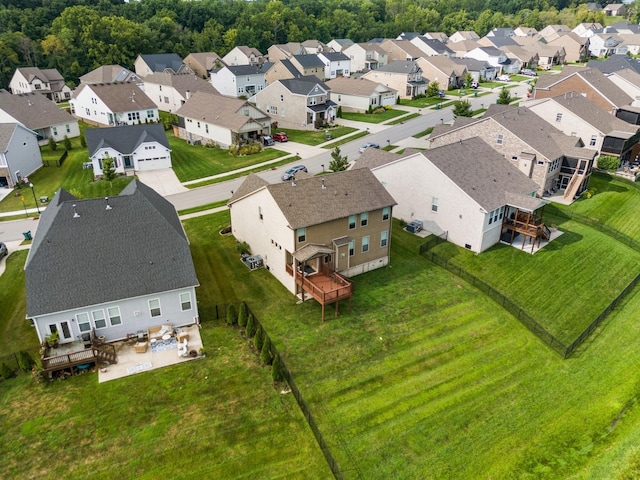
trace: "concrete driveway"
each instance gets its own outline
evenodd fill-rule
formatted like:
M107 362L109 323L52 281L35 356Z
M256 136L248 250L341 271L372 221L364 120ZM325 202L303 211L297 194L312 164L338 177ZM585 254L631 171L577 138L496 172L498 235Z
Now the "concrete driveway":
M161 195L164 196L171 195L188 191L188 189L181 184L172 168L166 168L168 169L163 169L147 171L137 171L136 174L141 182L152 188Z

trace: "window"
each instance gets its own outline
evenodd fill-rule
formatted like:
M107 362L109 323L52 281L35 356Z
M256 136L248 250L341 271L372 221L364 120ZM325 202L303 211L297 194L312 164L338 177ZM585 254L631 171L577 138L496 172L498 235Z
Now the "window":
M201 126L199 120L197 123L197 127L199 130Z
M368 225L368 212L365 212L360 214L360 222L362 227L364 227Z
M139 112L130 112L126 115L128 115L128 121L130 122L134 121L138 121L140 120L140 116Z
M356 227L356 215L350 215L348 221L348 228L351 229L355 229Z
M561 122L563 114L561 113L557 113L555 121L557 122Z
M94 324L96 329L104 328L107 326L106 321L104 310L94 310L96 311L92 311L92 315Z
M205 124L205 129L206 133L209 133L209 129L208 124Z
M192 306L191 301L191 296L190 292L180 293L180 297L181 309L182 311L186 311L191 310Z
M381 232L381 237L380 246L382 247L386 247L388 243L388 231L385 231Z
M354 256L355 252L355 241L353 240L349 242L349 256Z
M384 207L382 210L382 220L384 221L388 221L390 217L390 207Z
M117 307L111 307L107 309L107 312L109 320L110 325L113 326L122 324L119 307L115 306Z
M67 124L65 125L66 131L66 133L70 133L70 128L69 124Z
M503 136L502 134L498 134L496 138L496 142L498 145L502 145L503 143Z
M595 146L597 141L597 137L596 135L592 135L590 141L590 146Z
M300 242L305 242L306 240L306 228L302 227L304 228L301 228L297 229L297 241Z
M169 99L166 95L164 98L164 103L168 103L167 104L169 103Z
M57 136L57 127L52 127L53 135L56 136Z
M556 169L560 166L560 159L556 159L549 163L548 172L551 172Z
M156 317L161 316L161 312L160 303L159 299L152 299L154 300L149 300L149 306L151 317Z
M368 236L364 236L362 239L362 253L365 253L369 251L369 241L370 237Z
M80 313L76 315L76 317L77 321L80 332L87 332L91 330L91 327L88 313Z
M259 213L259 219L262 220L263 220L263 214L262 207L260 206L258 207Z
M91 115L91 112L89 108L85 108L86 115L89 116Z
M438 202L439 202L438 198L433 197L432 200L432 204L431 208L432 212L437 212L438 210Z

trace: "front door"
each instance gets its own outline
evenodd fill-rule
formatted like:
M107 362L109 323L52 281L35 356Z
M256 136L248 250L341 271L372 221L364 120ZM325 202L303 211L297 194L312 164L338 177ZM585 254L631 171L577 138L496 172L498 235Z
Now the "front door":
M128 155L124 155L126 156L123 156L124 166L125 169L129 168L133 168L133 160L132 156Z
M70 326L68 321L63 321L58 324L56 323L48 325L49 332L46 334L48 335L57 331L58 331L60 336L59 339L60 343L69 342L73 340L71 331Z

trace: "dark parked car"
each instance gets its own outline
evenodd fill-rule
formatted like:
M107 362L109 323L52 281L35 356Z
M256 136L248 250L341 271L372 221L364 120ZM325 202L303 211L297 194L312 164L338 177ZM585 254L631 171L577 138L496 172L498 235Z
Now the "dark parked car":
M286 171L285 172L281 177L283 181L287 181L293 179L298 172L300 171L307 172L307 168L303 165L298 165L293 167L292 167Z
M282 132L277 132L279 133L273 133L272 136L273 140L280 142L286 142L288 141L288 137L286 133Z
M263 137L263 144L266 146L270 146L274 145L274 141L272 137L267 135L266 135L264 136Z
M1 242L0 243L0 259L8 254L8 250L5 244Z
M437 96L441 98L444 98L446 96L446 92L442 90L440 90L437 92Z

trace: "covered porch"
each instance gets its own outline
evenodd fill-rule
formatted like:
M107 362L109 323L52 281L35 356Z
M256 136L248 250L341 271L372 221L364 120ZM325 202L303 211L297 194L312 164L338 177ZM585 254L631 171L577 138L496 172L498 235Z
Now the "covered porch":
M543 222L544 208L548 201L535 197L524 196L507 194L508 202L502 224L500 238L501 242L512 245L517 244L521 245L521 249L524 250L526 246L533 254L535 250L541 248L541 241L551 241L552 232Z
M349 299L348 306L349 312L351 307L351 299L353 291L353 283L348 279L335 271L333 267L334 249L325 245L307 244L292 254L292 263L286 265L287 272L294 277L296 295L300 295L301 300L305 301L305 294L308 294L322 306L322 321L324 322L326 305L335 304L335 318L339 313L339 301L343 299Z

